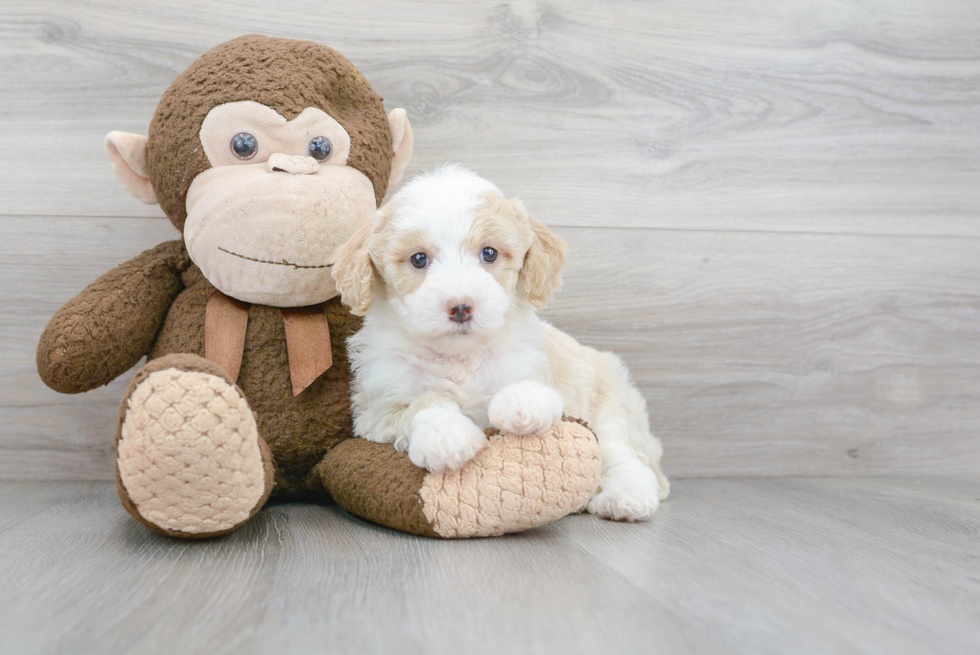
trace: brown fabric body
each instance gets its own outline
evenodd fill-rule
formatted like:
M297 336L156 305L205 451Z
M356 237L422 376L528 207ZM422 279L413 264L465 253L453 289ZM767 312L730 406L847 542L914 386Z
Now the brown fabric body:
M177 78L162 97L149 128L148 157L149 176L162 208L177 228L182 231L186 215L186 192L196 176L210 167L199 137L201 123L213 107L231 102L254 101L270 107L290 121L308 107L319 108L337 120L352 138L348 165L364 173L373 182L377 205L383 200L390 175L393 141L382 100L352 63L337 51L315 42L248 35L218 45L200 57Z
M346 339L360 327L362 319L351 314L337 297L324 304L330 334L332 366L301 393L294 397L290 377L283 316L279 308L256 305L250 308L240 371L237 383L255 414L259 432L271 448L276 464L276 498L325 498L326 494L314 468L331 447L354 436L348 390L351 372L346 353ZM149 354L151 360L173 353L187 353L204 356L205 319L208 300L214 288L202 275L196 266L190 265L183 274L184 291L178 295L165 319L158 337Z
M284 325L293 395L301 393L332 365L331 341L323 303L311 306L281 309ZM233 382L237 380L240 372L251 305L231 298L216 289L208 299L205 316L205 358L221 366Z

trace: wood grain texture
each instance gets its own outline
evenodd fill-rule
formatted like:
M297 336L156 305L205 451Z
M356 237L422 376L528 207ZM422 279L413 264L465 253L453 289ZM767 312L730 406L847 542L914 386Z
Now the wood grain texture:
M5 124L0 175L6 189L3 213L104 216L159 216L157 209L139 207L107 176L101 143L108 130L144 131L162 91L196 56L220 42L247 32L319 40L348 54L392 106L405 106L416 129L417 153L410 173L448 160L465 162L538 208L547 220L560 225L784 230L980 235L975 188L980 153L980 13L974 0L946 0L917 4L877 1L814 5L803 0L754 2L751 6L720 5L713 0L656 2L390 2L330 4L307 0L276 6L261 1L147 2L73 0L69 2L6 3L2 11L0 106Z
M0 495L3 499L3 508L0 512L0 533L13 528L19 524L40 514L54 506L81 494L105 491L105 484L101 482L44 482L12 483L0 480Z
M196 56L223 40L250 32L319 40L340 49L359 66L391 106L405 106L416 130L416 153L409 175L448 160L462 161L519 197L575 247L562 294L545 315L588 344L622 353L647 398L654 427L666 445L665 467L673 476L980 472L980 64L980 10L974 0L940 0L932 3L850 2L816 6L802 0L729 6L706 0L657 2L378 2L374 3L150 2L9 2L0 7L0 146L0 282L0 479L110 479L117 406L129 376L80 397L57 396L38 381L33 361L38 334L57 308L105 270L176 234L156 207L145 207L125 194L108 171L101 140L113 128L144 133L162 91Z
M325 652L476 653L815 653L972 654L980 637L980 551L980 483L975 479L808 479L772 480L682 480L651 524L614 524L581 514L514 537L448 542L396 533L361 522L334 507L283 505L263 510L249 525L229 537L205 542L181 542L151 533L124 513L109 483L0 483L3 496L44 498L44 510L10 525L8 503L0 507L0 630L3 653L201 652L206 653Z

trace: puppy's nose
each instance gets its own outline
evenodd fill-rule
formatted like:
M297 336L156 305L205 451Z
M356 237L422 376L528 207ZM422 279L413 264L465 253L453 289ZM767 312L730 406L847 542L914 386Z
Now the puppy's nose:
M447 310L450 320L459 323L464 323L471 320L473 311L473 301L469 298L463 298L461 299L453 299L447 302Z

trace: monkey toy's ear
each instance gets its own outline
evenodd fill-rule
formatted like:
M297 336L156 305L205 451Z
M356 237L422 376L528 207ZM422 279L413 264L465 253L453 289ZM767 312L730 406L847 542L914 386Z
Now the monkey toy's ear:
M394 155L391 164L391 171L389 181L389 186L396 185L401 178L411 158L413 147L413 134L405 109L397 108L391 111L388 117L393 140Z
M113 131L108 134L105 140L105 148L114 174L130 194L145 204L157 204L158 200L148 177L147 154L147 137L125 132Z

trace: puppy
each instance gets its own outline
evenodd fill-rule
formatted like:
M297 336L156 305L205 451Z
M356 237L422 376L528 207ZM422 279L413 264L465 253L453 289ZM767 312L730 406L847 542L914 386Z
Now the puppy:
M337 252L332 272L343 301L356 314L366 316L363 328L347 341L354 374L352 402L356 435L407 451L411 462L435 472L463 467L487 442L483 429L491 425L506 433L524 435L546 432L566 414L587 421L599 440L602 464L601 488L588 504L588 511L604 518L628 521L647 520L670 491L660 467L661 443L650 432L645 403L618 356L590 349L536 316L535 309L544 307L560 285L567 245L542 224L528 216L519 200L506 200L497 187L462 167L450 165L412 180Z

